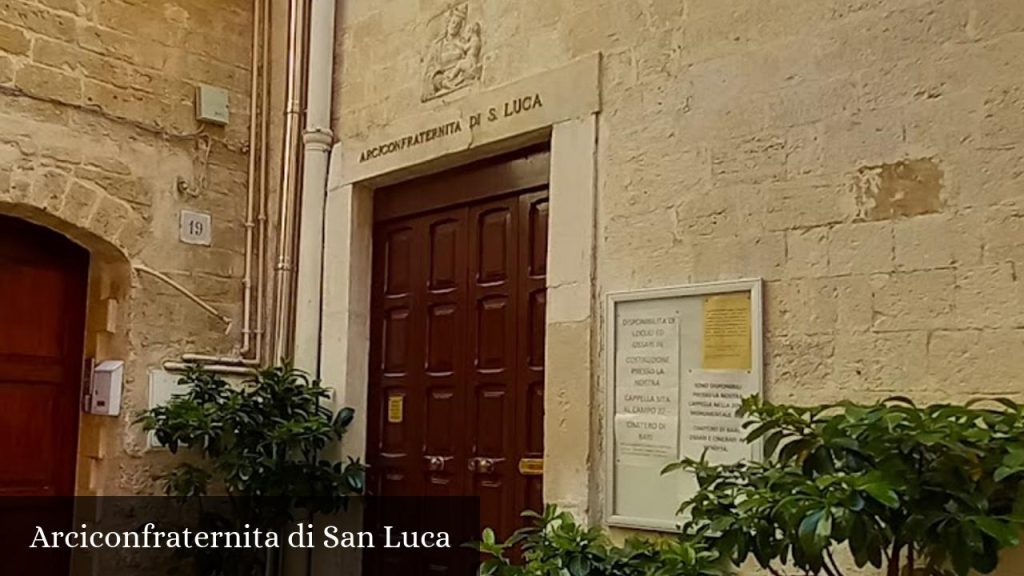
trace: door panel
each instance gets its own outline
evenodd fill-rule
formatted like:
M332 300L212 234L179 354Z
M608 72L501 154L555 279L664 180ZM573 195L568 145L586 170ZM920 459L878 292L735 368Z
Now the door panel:
M464 275L466 252L465 209L457 209L379 226L376 234L374 308L372 327L370 406L375 408L369 433L370 489L380 495L459 494L463 478L454 464L463 459L459 416L463 414L464 342L452 335L465 332L465 279Z
M515 509L511 491L513 487L515 422L516 348L516 288L518 241L517 227L518 221L517 196L470 206L469 213L471 232L469 246L471 264L467 274L470 279L469 295L473 316L468 340L477 344L470 368L470 413L473 425L467 432L471 440L470 459L467 463L473 494L481 497L481 523L503 532L515 525L519 511Z
M53 480L56 453L52 450L38 451L40 447L56 446L60 442L53 426L38 426L38 423L51 423L61 416L58 406L59 388L51 384L39 383L8 383L0 384L0 401L4 414L0 421L0 474L0 486L5 486L5 492L18 492L34 488L43 490L46 495L52 495L56 490ZM30 430L37 433L27 442L26 436Z
M416 342L422 297L415 288L417 271L418 227L406 222L378 230L376 242L381 256L375 262L375 293L379 293L379 310L370 332L374 343L371 349L371 359L375 381L371 388L370 407L374 411L368 436L375 441L375 459L368 480L376 485L375 492L392 495L410 495L422 492L420 478L412 464L419 455L417 428L412 425L416 417L415 410L406 410L415 404L414 393L418 365L422 363L422 349Z
M520 344L516 356L517 381L520 389L517 395L515 412L519 431L516 437L517 470L515 490L515 506L517 510L529 509L539 511L543 509L542 478L544 445L543 436L544 379L546 316L546 289L548 226L548 190L519 196L520 216L524 224L519 227L519 245L525 247L520 256L518 283L516 292L521 312L519 317L517 340Z
M527 508L540 509L543 505L542 485L545 327L548 224L548 194L539 163L547 163L546 151L521 165L523 189L489 179L487 170L505 176L516 173L515 161L471 172L473 177L418 184L406 184L376 192L375 209L382 215L375 224L371 324L370 423L368 437L368 490L375 495L474 495L480 498L481 522L505 537L521 525L520 512ZM463 204L432 206L424 194L428 191L447 201L464 197Z
M454 336L465 331L465 276L460 273L466 266L466 242L465 209L456 209L421 217L424 239L421 245L426 252L420 257L425 266L420 284L424 291L426 330L426 359L420 379L423 387L422 403L426 414L421 432L423 443L420 464L431 488L427 495L458 495L462 493L463 477L456 464L463 459L462 426L460 416L464 410L464 398L461 391L464 386L464 342Z

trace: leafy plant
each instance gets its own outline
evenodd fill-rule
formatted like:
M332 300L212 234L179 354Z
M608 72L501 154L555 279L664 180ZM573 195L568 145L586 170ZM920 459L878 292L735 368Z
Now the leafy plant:
M750 418L747 441L763 441L767 462L711 465L704 461L685 460L665 470L684 469L694 473L701 491L679 508L692 518L683 526L686 537L700 539L738 565L751 556L764 568L778 575L782 565L794 565L808 574L842 575L842 569L834 557L841 546L847 547L857 567L885 567L889 576L907 574L931 576L966 576L971 569L986 574L996 568L999 550L1019 545L1018 532L1024 520L1024 418L1021 407L1005 399L986 409L976 402L963 406L943 404L920 408L906 398L893 398L871 406L847 402L813 407L776 406L752 397L744 402L740 413Z
M476 545L487 558L482 562L479 572L480 576L721 576L727 573L721 569L718 554L698 540L692 541L679 537L653 541L636 538L628 539L623 546L614 546L598 528L585 528L576 523L572 516L549 505L542 514L526 511L524 517L532 518L534 525L520 530L503 542L497 541L494 532L488 528L483 534L483 541ZM519 552L523 558L520 562L512 560Z
M869 405L846 402L810 407L774 405L753 397L744 401L739 415L747 417L748 442L762 442L766 461L718 465L690 458L666 467L665 472L683 469L695 475L700 491L678 509L687 516L680 534L655 541L631 540L621 547L612 545L599 530L579 527L569 515L548 508L542 516L533 515L537 526L518 532L505 542L496 542L493 532L486 531L480 548L487 557L479 572L485 576L594 576L715 575L727 573L722 565L740 566L751 559L776 576L791 575L794 567L806 575L842 576L843 567L836 557L847 552L856 566L883 568L888 576L966 576L972 571L987 573L995 570L1001 550L1019 545L1019 532L1024 522L1024 408L1009 400L921 406L900 397ZM521 546L522 562L511 560Z
M182 394L174 396L168 404L143 412L137 421L174 454L186 448L195 459L180 464L163 476L165 492L188 502L210 494L222 494L230 500L233 518L204 516L204 522L277 528L301 510L308 514L335 512L344 505L347 497L363 491L364 468L357 460L333 461L323 457L324 449L342 438L354 417L354 411L348 407L335 412L322 404L329 394L319 383L287 365L258 371L240 386L233 386L219 376L198 367L191 367L180 381L188 389ZM209 573L225 573L221 565Z

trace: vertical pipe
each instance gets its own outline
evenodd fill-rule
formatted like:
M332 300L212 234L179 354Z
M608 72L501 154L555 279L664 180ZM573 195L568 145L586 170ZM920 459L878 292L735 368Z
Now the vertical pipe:
M294 357L296 367L318 376L321 319L324 219L329 159L334 137L331 127L332 81L333 75L335 20L335 0L312 0L310 24L306 127L303 136L304 146L297 284L296 293Z
M292 295L295 242L294 232L296 215L295 210L298 192L299 149L301 137L302 102L306 41L305 26L306 22L307 0L290 0L289 15L286 103L281 183L279 190L277 260L275 272L275 306L273 354L269 361L274 362L291 358L292 353L291 338L293 299Z
M261 149L259 172L259 189L261 193L259 198L257 222L257 242L260 257L257 262L255 326L255 358L260 361L267 356L264 344L266 339L267 293L267 272L269 256L268 243L269 231L268 222L269 202L268 171L268 158L269 110L271 89L270 76L271 33L270 29L272 1L264 0L263 7L264 36L262 50L262 77L260 115Z
M257 263L255 326L255 358L260 361L267 356L264 346L266 333L267 281L266 275L269 257L268 244L269 231L268 226L269 198L268 175L268 156L269 110L271 89L270 76L271 33L270 29L272 1L264 0L263 9L264 34L262 49L262 77L260 115L261 149L259 172L259 188L260 192L257 221L257 243L260 256Z
M249 148L245 229L245 255L243 285L242 345L239 354L243 357L248 356L252 347L253 269L253 264L257 257L254 253L256 220L255 222L258 156L261 152L262 143L259 138L258 110L259 102L261 33L265 24L262 18L262 5L265 0L253 0L253 21L251 67Z

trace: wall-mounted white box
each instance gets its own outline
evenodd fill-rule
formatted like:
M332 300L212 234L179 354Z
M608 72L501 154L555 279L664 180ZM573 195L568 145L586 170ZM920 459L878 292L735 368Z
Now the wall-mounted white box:
M149 373L149 384L148 407L150 409L165 405L170 402L175 395L187 392L188 386L179 383L180 374L176 374L160 369L152 369ZM155 435L151 431L148 435L148 443L150 448L162 448L161 444L156 439Z
M196 117L198 121L219 125L227 125L230 119L229 108L229 92L224 88L201 84L197 87L196 96Z
M107 360L96 366L93 371L90 395L91 403L89 413L96 415L116 416L120 414L122 389L123 389L123 376L124 362L117 360Z

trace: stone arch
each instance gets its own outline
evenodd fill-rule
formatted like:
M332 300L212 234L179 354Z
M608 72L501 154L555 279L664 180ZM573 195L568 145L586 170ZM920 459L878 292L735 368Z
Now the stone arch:
M117 206L104 202L105 194L97 190L96 195L72 196L70 190L52 197L49 202L16 201L0 186L0 214L14 217L59 233L87 250L90 255L84 357L99 359L124 359L131 363L127 321L131 314L133 281L131 255L140 243L141 232L126 231L137 214L125 205ZM119 423L116 419L83 417L79 420L75 494L79 496L95 495L94 488L97 479L109 473L103 456L117 432ZM129 239L126 234L136 235Z
M18 217L61 233L87 249L96 258L101 258L110 262L129 262L141 249L146 226L144 218L125 202L112 196L98 186L93 186L78 180L69 180L61 170L34 170L31 179L12 179L6 187L0 181L0 213Z
M38 207L26 204L4 202L0 201L0 214L12 216L57 232L67 237L77 244L87 249L93 258L111 263L128 263L129 257L123 247L118 246L117 237L112 237L108 234L100 235L104 230L98 226L100 233L95 232L89 227L84 227L80 224L68 221L61 217Z

